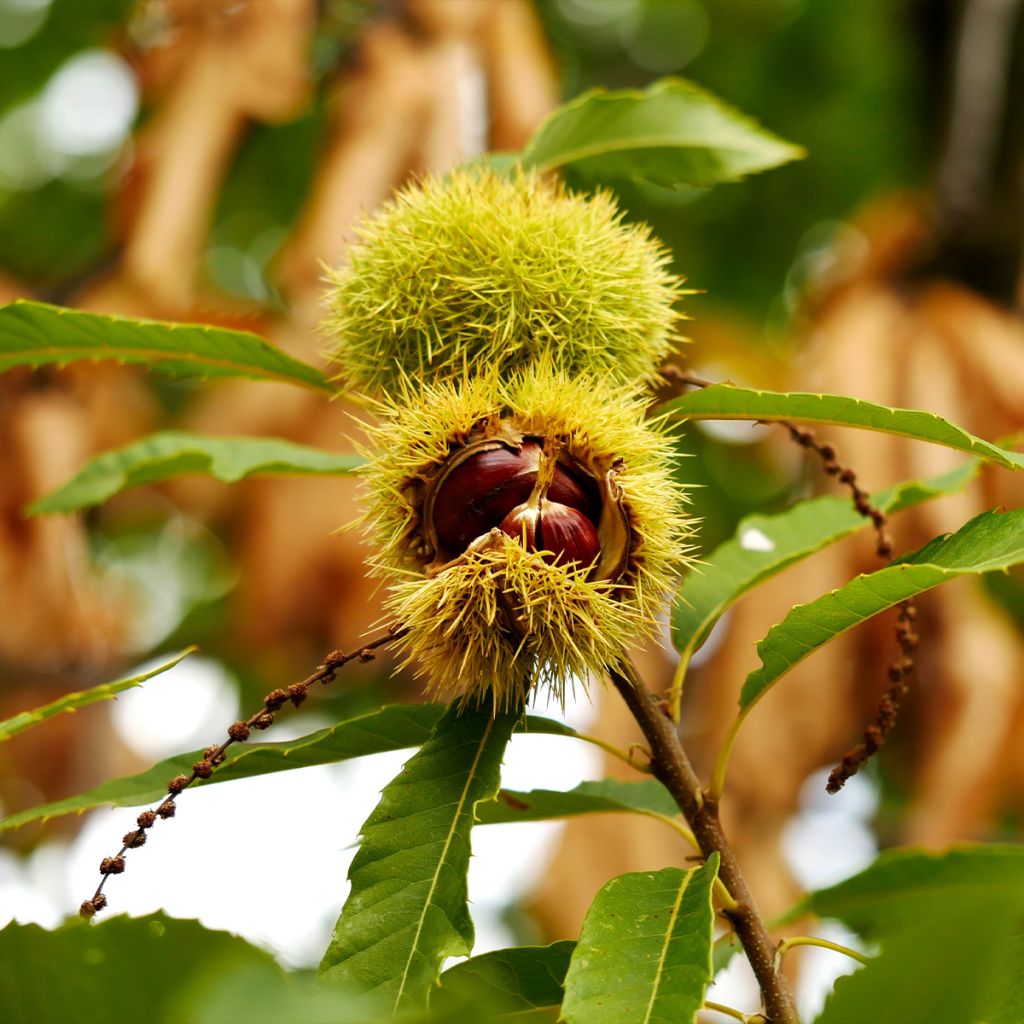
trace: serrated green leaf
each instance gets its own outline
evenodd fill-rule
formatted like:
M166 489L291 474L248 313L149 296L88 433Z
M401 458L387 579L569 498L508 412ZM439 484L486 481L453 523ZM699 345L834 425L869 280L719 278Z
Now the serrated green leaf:
M0 371L16 366L64 365L70 362L108 360L141 365L154 372L175 378L238 377L291 383L333 395L336 389L319 369L292 358L253 333L203 325L129 319L79 311L28 300L18 300L0 308Z
M1024 454L1011 451L976 437L952 423L934 414L921 411L886 407L858 399L827 394L781 393L738 388L730 385L713 385L672 400L659 407L659 412L684 420L707 419L737 419L763 421L788 420L823 423L861 428L903 436L963 451L1010 469L1024 469Z
M711 895L719 863L715 853L704 866L688 871L676 868L618 876L601 889L588 912L566 976L562 1018L568 1024L680 1024L693 1021L711 979L714 918Z
M984 901L972 907L932 905L913 925L892 934L883 942L881 954L850 976L839 979L816 1024L909 1024L914 1021L930 1024L991 1024L986 1009L992 1005L993 989L1001 983L1008 943L1014 928L1014 913L1000 902Z
M496 801L482 805L479 810L480 824L491 824L546 820L592 813L629 812L674 817L679 814L679 809L668 790L659 782L653 779L634 782L606 779L598 781L587 781L568 791L536 790L525 792L502 789Z
M223 973L255 967L282 975L271 956L235 936L205 928L195 921L177 920L158 913L141 918L114 917L92 925L78 918L51 932L33 924L11 923L0 932L0 1019L9 1024L107 1024L113 1021L163 1020L178 989L196 974L213 968Z
M113 698L119 694L171 669L198 648L193 646L185 649L169 660L152 669L140 674L65 695L46 705L29 711L22 712L0 722L0 743L8 740L15 735L31 727L63 713L74 712L79 708Z
M495 1019L507 1024L539 1024L543 1021L555 1021L563 999L563 983L576 942L560 941L544 947L519 947L499 950L475 957L446 970L441 976L441 987L431 1001L431 1010L444 1020L447 1007L478 1006L487 1008Z
M885 851L863 872L834 886L807 895L783 919L788 922L809 914L840 920L866 938L881 944L881 953L851 978L840 979L817 1024L854 1024L867 1019L880 1024L899 1024L913 1020L952 1024L976 1021L988 1024L1016 1024L1020 1021L1024 910L1024 848L1018 846L967 844L939 852L908 848Z
M860 575L847 584L807 604L797 606L756 645L762 666L749 674L740 693L740 709L747 710L786 672L833 638L899 602L960 576L1005 569L1024 561L1024 509L1005 512L991 511L980 514L951 535L935 539L916 553L872 574Z
M643 181L666 187L691 186L704 187L737 179L801 158L805 151L777 137L694 83L676 77L659 80L643 91L629 90L609 92L602 89L592 90L554 111L537 131L522 154L523 165L544 171L570 167L575 176L593 184L618 180Z
M167 431L149 435L124 447L104 453L91 460L67 483L31 505L27 513L34 515L72 512L102 503L120 491L186 474L205 474L225 483L234 483L251 475L332 475L352 473L364 461L357 456L335 453L275 438L247 437L215 437L175 431Z
M734 536L714 550L685 578L677 594L673 612L673 641L686 661L701 646L722 614L746 592L802 559L871 524L857 512L849 498L828 496L803 500L778 515L752 515L742 519ZM930 499L958 491L977 474L981 462L972 459L959 468L925 481L909 481L872 496L873 504L886 514L893 514Z
M236 745L228 749L228 759L209 780L195 782L196 788L260 775L346 760L371 754L416 746L426 741L445 709L439 704L387 706L317 731L299 739L270 743ZM191 751L165 760L142 773L105 782L85 793L17 813L0 820L0 832L36 821L45 821L70 813L78 813L104 805L137 806L162 799L169 779L178 774L190 774L192 765L201 755L201 751Z
M384 790L380 802L362 828L362 842L349 870L351 890L320 968L322 979L386 998L394 1009L424 1007L446 957L469 954L474 935L468 908L467 875L471 850L470 835L478 802L493 799L499 790L501 757L521 714L452 706L440 721L431 737Z
M445 710L442 704L392 705L343 721L293 740L229 747L228 759L209 780L200 780L193 784L196 788L310 766L335 763L371 754L418 746L426 740ZM178 774L188 774L202 751L187 751L164 760L142 773L105 782L84 793L16 813L0 820L0 833L37 821L43 822L71 813L81 813L102 806L136 806L162 799L165 794L167 780ZM517 728L531 733L575 737L578 733L564 723L528 714Z

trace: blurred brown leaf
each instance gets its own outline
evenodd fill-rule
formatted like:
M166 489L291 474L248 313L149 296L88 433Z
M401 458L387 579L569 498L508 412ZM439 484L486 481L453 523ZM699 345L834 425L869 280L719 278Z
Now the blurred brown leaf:
M908 283L909 272L928 245L928 228L915 202L896 197L867 210L859 225L869 244L855 266L841 266L835 279L820 286L803 332L809 342L785 388L846 394L887 405L923 408L945 416L981 437L996 438L1024 430L1024 321L961 287L942 281ZM897 759L890 770L907 772L908 806L899 834L885 839L938 844L993 836L1007 798L1024 807L1019 731L1024 717L1024 639L974 580L941 587L921 600L921 641L911 695L891 743L910 748L909 768ZM798 807L801 787L812 772L831 765L859 736L885 687L885 671L895 647L892 616L883 616L835 640L798 667L756 710L734 746L722 811L726 829L763 913L770 917L790 904L797 889L779 848L783 829ZM740 684L758 662L753 646L789 609L880 565L869 540L854 537L801 563L759 588L733 610L715 651L689 673L682 725L687 748L705 779L736 711ZM543 912L555 938L575 935L590 897L573 884L581 849L591 850L588 872L603 878L664 863L664 850L656 840L640 851L605 839L594 822L573 820L542 887L548 901L559 900L557 914ZM962 460L951 451L873 432L817 430L818 435L836 445L842 462L853 467L863 485L875 490L905 479L940 473ZM912 550L994 504L1020 505L1023 484L1011 474L990 470L963 492L906 512L893 523L897 551ZM626 711L617 704L602 710L602 728L611 733ZM702 366L730 360L729 347L701 349ZM780 430L774 444L787 444Z

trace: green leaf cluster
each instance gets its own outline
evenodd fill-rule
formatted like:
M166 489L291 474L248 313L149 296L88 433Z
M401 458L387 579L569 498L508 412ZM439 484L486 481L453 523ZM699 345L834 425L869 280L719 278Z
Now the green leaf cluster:
M1007 512L991 511L980 514L951 536L938 538L914 554L874 573L860 576L842 587L807 604L793 607L781 624L773 627L756 648L763 665L747 677L740 695L740 708L747 710L786 672L830 640L882 611L938 585L960 576L1007 569L1024 561L1024 508Z
M802 500L784 512L771 516L753 515L741 520L735 535L704 558L698 569L687 577L679 588L673 611L673 643L686 661L699 649L722 614L747 592L801 560L869 525L847 498L824 496ZM889 516L926 501L958 491L978 473L980 462L971 461L947 473L925 481L911 481L872 496L873 506Z
M124 490L186 474L203 474L228 484L256 475L330 475L347 474L357 470L362 460L356 456L334 453L276 438L214 437L175 431L165 431L148 435L140 440L94 458L66 484L29 507L29 514L40 515L71 512L100 504Z
M204 325L133 319L97 314L26 300L19 300L0 307L0 372L15 366L63 366L73 362L107 360L144 367L150 371L175 379L234 377L287 383L330 394L334 389L319 370L290 356L252 333Z
M677 77L659 80L644 91L594 89L556 110L540 127L521 155L524 166L541 170L568 169L576 180L590 187L622 181L642 181L668 188L707 187L720 183L737 181L748 175L768 170L804 156L803 149L780 139L694 83Z

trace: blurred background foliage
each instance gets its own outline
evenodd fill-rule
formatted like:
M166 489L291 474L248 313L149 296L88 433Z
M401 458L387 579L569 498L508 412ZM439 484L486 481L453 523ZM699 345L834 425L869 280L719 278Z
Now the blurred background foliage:
M615 88L642 87L663 74L686 74L807 148L808 160L780 174L755 177L740 187L674 194L648 185L623 196L634 216L651 221L676 253L679 268L712 302L776 328L781 340L787 312L785 286L802 253L823 241L808 231L850 215L870 194L923 182L928 165L927 102L921 79L921 42L910 0L869 0L854 4L782 0L553 0L537 7L559 61L564 99L596 86ZM56 75L86 50L117 48L124 40L133 0L3 0L0 82L0 265L59 296L79 277L109 257L114 246L103 217L107 196L126 167L119 146L145 112L126 102L121 122L85 152L61 151L68 142L39 127L60 80ZM327 0L312 52L320 95L310 110L286 124L254 126L238 154L220 197L209 244L206 267L220 287L260 302L268 297L267 283L258 283L307 194L323 127L323 101L329 73L350 48L372 5L367 1ZM739 252L734 242L741 231L745 243ZM34 120L24 114L43 103ZM244 273L250 262L260 275Z
M778 343L792 308L785 296L788 275L800 273L800 256L823 240L811 230L847 217L874 192L921 183L926 169L920 39L915 32L914 5L907 2L819 3L808 0L682 0L665 4L656 0L569 0L539 7L563 64L566 96L597 86L634 87L665 73L689 75L747 113L807 148L807 159L781 173L753 177L742 186L669 197L649 188L626 197L636 215L653 222L675 251L679 268L712 302L774 328Z
M319 260L341 258L353 205L371 207L412 171L444 171L479 148L519 149L550 106L592 87L641 87L664 75L684 74L809 152L804 162L706 192L625 183L618 193L629 217L650 221L696 292L686 300L693 342L680 357L699 373L763 387L831 390L940 411L986 437L1021 429L1020 322L960 292L908 296L935 246L930 222L918 212L935 185L946 125L948 58L959 3L931 0L618 0L289 0L310 22L296 30L305 77L275 109L254 106L228 128L224 166L194 189L195 267L151 245L146 277L125 274L147 193L147 133L160 123L192 51L161 56L161 37L175 17L196 19L197 39L216 33L197 11L245 17L246 0L0 0L0 300L28 296L107 311L250 327L305 359L318 359ZM0 624L0 697L12 711L105 677L153 652L200 641L248 705L283 678L300 677L328 646L351 646L374 616L355 541L330 534L351 515L352 495L344 481L255 481L226 496L209 487L138 490L77 523L25 526L16 509L62 481L90 454L167 423L211 432L270 433L333 447L350 427L344 412L240 389L155 384L128 372L103 376L42 374L0 382L7 533L0 540L0 603L31 605L35 631L8 643L17 617ZM1020 755L1002 758L1010 789L991 780L1020 720L1019 639L977 595L933 608L932 705L914 707L885 774L884 840L907 838L903 813L917 814L910 836L930 841L1017 828L1024 767ZM884 675L878 650L892 639L883 629L821 657L803 691L794 680L789 704L765 713L764 744L738 751L738 849L783 843L822 849L820 832L792 841L794 822L810 805L801 785L855 735L874 698L850 680ZM816 469L764 428L725 425L682 436L705 551L727 538L745 513L777 509L818 487ZM479 43L492 97L506 91L505 118L474 126L469 144L423 154L404 138L402 98L418 93L417 74L433 74L484 9L520 20L499 27L505 43ZM710 649L688 697L697 753L712 751L757 637L790 606L865 568L864 552L853 549L731 621L734 640ZM43 761L29 738L2 751L0 798L11 811L141 764L143 752L120 753L99 725L104 708L77 716L95 727L87 744L55 724ZM603 864L593 877L577 867L622 838L588 831L551 872L538 914L551 935L573 934L571 881L587 892L633 863ZM979 746L949 723L984 699L990 716L1007 724L979 769L956 777L986 794L965 819L946 820L934 809L965 750ZM64 577L36 602L40 552L59 546L64 567L79 541L104 595L81 635L103 634L91 647L60 617L58 593L87 594ZM937 468L868 442L843 448L873 488ZM753 882L768 909L787 903L799 855L761 857ZM958 616L986 637L988 689L968 695L978 667L969 662L955 681ZM854 797L845 847L873 853L878 793ZM946 523L923 516L906 529L903 546L920 543L1002 497L990 487ZM378 671L320 704L371 705L399 689ZM87 423L40 418L37 434L26 434L41 394L88 409ZM1007 577L989 588L1021 620L1020 578ZM346 131L373 155L360 180L344 147ZM757 792L766 762L777 766L773 792ZM131 615L106 591L126 582ZM20 577L3 545L31 561ZM918 344L925 321L945 340ZM817 683L833 674L842 683L831 696ZM425 120L409 130L416 139L432 134ZM40 458L54 463L45 473L27 474Z
M874 195L924 182L929 166L930 97L924 87L920 4L869 0L852 4L796 0L551 0L536 6L559 63L563 99L594 87L642 87L663 74L689 75L746 112L806 147L809 158L779 174L758 175L740 186L672 192L649 185L624 186L619 193L631 216L649 221L675 253L677 268L700 293L688 305L698 321L714 313L726 332L735 320L739 345L764 348L741 357L766 368L786 359L794 340L789 328L810 272L825 259L842 222ZM129 0L2 0L6 32L0 81L0 185L0 266L58 302L116 253L109 201L131 169L125 139L148 114L138 95L120 96L115 82L126 44L143 36L147 25ZM375 12L369 0L325 0L310 51L317 93L311 106L285 124L251 124L219 194L202 264L207 281L221 291L264 307L279 308L282 299L268 271L308 194L321 140L333 70L352 55L360 31ZM740 514L788 496L786 474L753 447L711 444L698 437L690 446L706 457L687 466L707 488L696 497L707 524L704 541L710 546L728 536ZM60 78L97 49L108 57L95 100L110 106L108 129L72 149L47 110L60 105Z

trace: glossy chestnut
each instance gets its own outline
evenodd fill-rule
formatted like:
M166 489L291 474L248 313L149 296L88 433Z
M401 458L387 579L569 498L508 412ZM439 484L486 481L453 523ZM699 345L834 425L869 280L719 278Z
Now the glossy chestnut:
M545 559L554 563L573 561L585 567L593 564L600 553L600 543L596 526L577 509L560 503L542 499L537 507L525 504L513 510L498 527L506 534L520 540L528 550L546 552Z
M522 518L514 525L505 523L513 513L526 506L534 492L543 451L541 443L526 438L518 447L500 442L459 460L441 479L430 507L433 531L445 556L454 557L463 552L475 540L497 527L512 536L523 534ZM536 542L536 523L529 523L530 550L556 550L572 560L590 563L599 549L596 525L600 518L600 499L595 485L582 475L559 462L555 467L545 495L539 497L549 509L546 514L551 521L543 543Z

